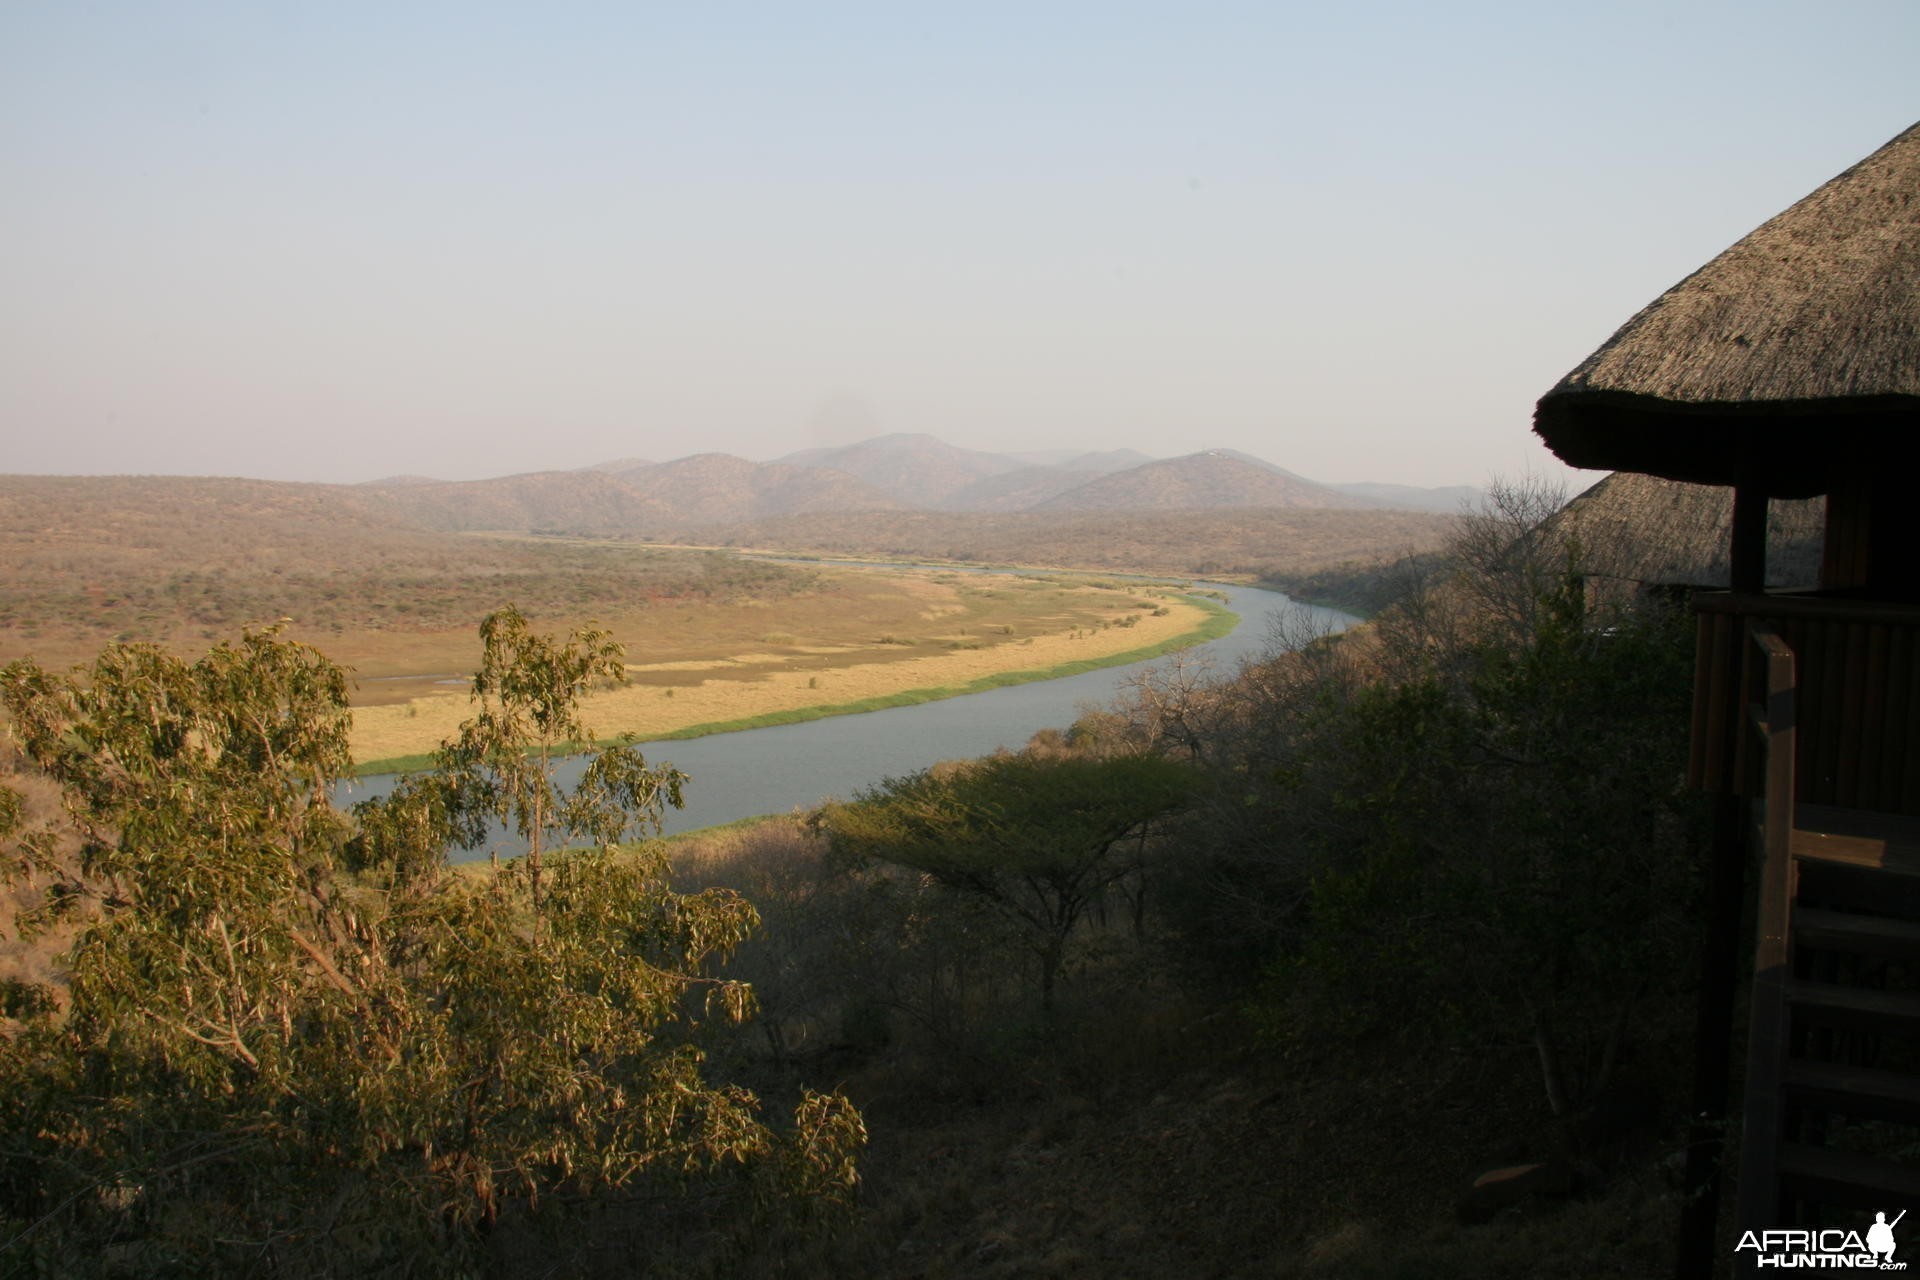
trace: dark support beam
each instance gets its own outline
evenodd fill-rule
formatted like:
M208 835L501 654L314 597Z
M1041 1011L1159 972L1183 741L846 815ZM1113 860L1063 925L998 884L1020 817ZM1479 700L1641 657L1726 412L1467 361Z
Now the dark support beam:
M1713 1274L1719 1213L1722 1164L1730 1125L1729 1096L1733 1011L1737 990L1740 915L1745 898L1746 838L1746 803L1740 795L1716 794L1712 838L1705 871L1707 919L1700 950L1700 986L1697 998L1692 1109L1690 1117L1678 1256L1675 1274L1678 1280L1696 1280Z
M1869 555L1872 539L1871 515L1873 506L1871 488L1864 477L1848 473L1827 494L1820 587L1837 590L1866 587L1869 582Z
M1766 545L1768 510L1768 494L1756 485L1735 484L1730 548L1731 588L1735 593L1760 593L1766 588Z

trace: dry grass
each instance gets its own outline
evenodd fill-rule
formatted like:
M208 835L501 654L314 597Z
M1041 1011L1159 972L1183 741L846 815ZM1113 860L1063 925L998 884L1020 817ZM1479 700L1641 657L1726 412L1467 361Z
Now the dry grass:
M471 670L478 620L510 603L534 618L632 617L667 604L784 601L817 585L809 569L697 552L544 539L465 536L406 527L361 493L333 486L166 477L0 477L0 662L27 655L53 668L88 661L112 639L154 642L190 658L246 625L288 620L292 633L370 675ZM461 665L435 665L458 653Z
M829 587L770 609L751 603L654 611L611 624L632 658L627 686L588 697L584 718L602 737L631 732L646 740L701 725L809 708L846 705L914 690L951 687L1001 673L1044 669L1153 646L1196 630L1207 614L1163 588L961 575L948 572L841 568L821 571ZM429 751L454 732L470 711L463 682L436 683L431 676L369 684L363 680L352 740L357 761L381 760ZM460 655L450 653L435 670L458 672ZM776 635L793 643L770 645Z
M553 537L452 535L408 527L367 494L335 487L208 479L0 477L0 662L28 655L52 669L88 662L111 640L155 642L189 659L248 625L284 620L289 637L312 644L354 673L358 725L353 748L361 761L419 754L437 746L464 718L466 681L480 659L477 625L486 612L515 603L541 631L563 634L588 623L606 626L626 645L634 667L629 688L594 699L588 721L605 737L628 731L649 737L705 724L847 704L1146 648L1196 628L1199 613L1128 587L922 571L797 566L709 551Z

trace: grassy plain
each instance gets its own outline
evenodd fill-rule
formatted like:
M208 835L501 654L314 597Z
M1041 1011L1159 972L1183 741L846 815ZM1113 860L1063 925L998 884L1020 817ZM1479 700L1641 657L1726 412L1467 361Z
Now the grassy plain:
M661 604L722 604L745 599L773 603L812 590L816 576L805 568L683 550L438 533L407 524L351 488L212 478L0 476L0 663L27 655L52 668L88 661L113 639L155 642L188 657L248 626L287 620L290 632L371 678L471 670L479 649L475 629L483 615L510 602L541 620L635 615Z
M911 701L1153 653L1218 622L1198 607L1137 584L779 563L694 548L528 535L460 535L424 530L355 488L213 478L0 476L0 662L28 655L55 669L90 660L110 640L152 641L188 657L250 625L277 622L355 672L358 757L368 762L429 751L464 714L466 681L478 658L477 621L512 602L543 630L563 632L592 621L610 628L629 649L632 683L588 707L598 732L666 736ZM754 529L752 544L824 552L1258 577L1285 569L1310 569L1426 544L1442 522L1412 513L1243 511L996 516L893 513L882 516L799 518Z
M599 734L633 733L649 739L804 719L839 711L872 709L1085 669L1135 655L1144 656L1222 629L1220 614L1171 587L1053 575L989 576L900 568L820 566L812 589L781 600L664 605L631 615L599 618L629 648L628 684L589 697L585 717ZM396 655L333 646L361 672L353 740L355 758L370 770L428 751L453 732L468 710L464 679L447 673L469 669L478 645L467 634L435 661L413 653L414 673L370 674L375 661L392 667ZM571 625L558 618L540 620L543 626Z

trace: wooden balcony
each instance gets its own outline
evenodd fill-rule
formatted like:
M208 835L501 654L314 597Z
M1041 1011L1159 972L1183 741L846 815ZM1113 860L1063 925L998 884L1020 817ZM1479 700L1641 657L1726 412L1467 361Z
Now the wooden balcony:
M1695 596L1699 624L1689 781L1703 789L1760 798L1759 755L1741 729L1745 705L1762 682L1756 650L1745 640L1751 626L1776 633L1791 651L1797 668L1795 794L1800 804L1920 816L1920 607L1813 593L1740 594L1716 591Z
M1695 781L1722 791L1724 812L1748 814L1759 863L1736 1221L1741 1231L1846 1220L1849 1213L1920 1196L1920 1168L1911 1155L1920 1132L1920 820L1910 815L1915 792L1914 665L1920 658L1920 610L1808 596L1708 597L1701 611L1693 751ZM1725 977L1708 980L1703 966L1702 1056L1725 1044L1726 1018L1707 1015L1707 1003L1732 1004ZM1715 950L1733 937L1738 910L1723 894L1713 902ZM1738 1280L1759 1274L1757 1254L1732 1259ZM1712 1051L1708 1070L1724 1081L1724 1057ZM1699 1268L1707 1253L1682 1254L1682 1265ZM1720 1094L1695 1086L1717 1115Z

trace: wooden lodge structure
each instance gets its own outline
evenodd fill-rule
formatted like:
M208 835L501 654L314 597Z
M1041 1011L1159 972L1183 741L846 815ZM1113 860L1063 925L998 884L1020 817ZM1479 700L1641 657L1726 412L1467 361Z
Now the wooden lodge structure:
M1535 429L1558 456L1576 467L1634 472L1734 489L1730 590L1695 594L1698 629L1690 780L1717 798L1696 1055L1695 1106L1678 1276L1695 1280L1731 1263L1736 1275L1754 1274L1756 1254L1734 1249L1742 1231L1804 1224L1864 1228L1875 1212L1919 1208L1920 1100L1920 502L1920 481L1902 447L1920 439L1920 124L1755 230L1643 310L1538 402ZM1765 589L1768 500L1825 494L1828 506L1818 589L1786 592ZM1729 1061L1739 985L1743 909L1757 901L1741 1111L1729 1116ZM1737 1188L1732 1232L1720 1222L1718 1197L1723 1153ZM1920 1255L1913 1215L1900 1253Z

